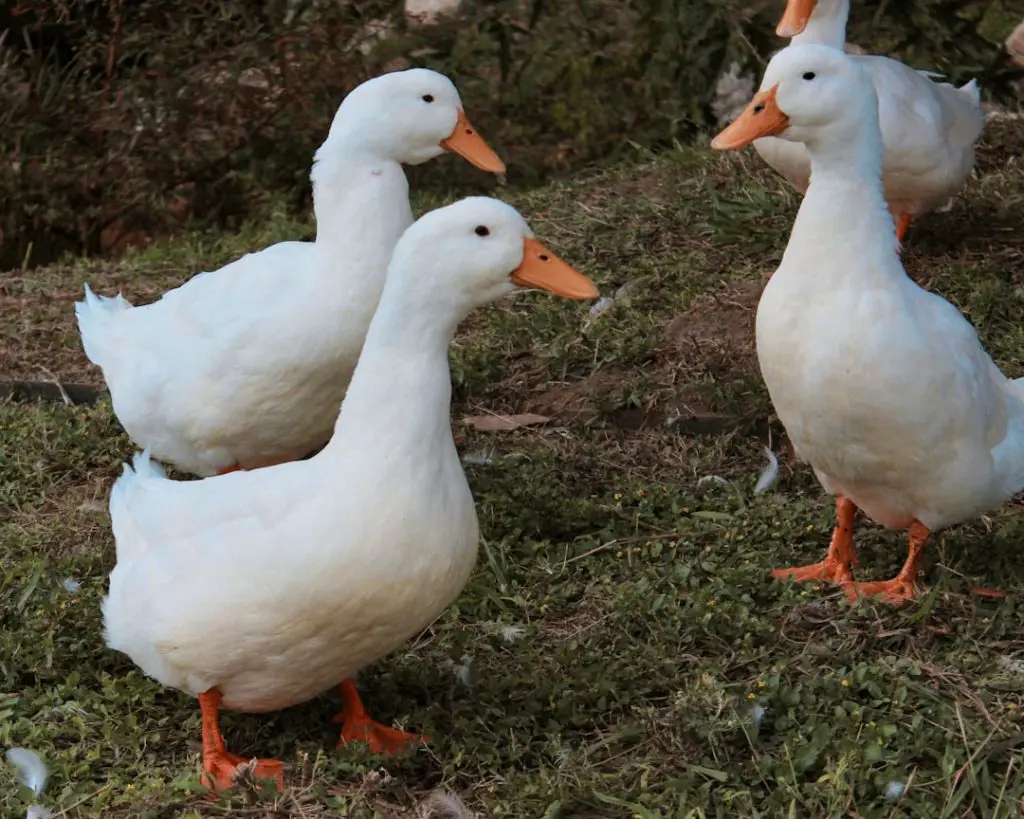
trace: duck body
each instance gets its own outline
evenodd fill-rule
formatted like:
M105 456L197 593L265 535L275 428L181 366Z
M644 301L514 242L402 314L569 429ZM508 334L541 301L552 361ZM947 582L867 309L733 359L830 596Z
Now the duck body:
M520 214L497 200L475 197L428 214L407 230L395 249L384 288L328 445L310 459L185 482L170 480L145 451L127 466L111 491L110 512L117 556L102 609L107 642L159 682L197 697L203 712L204 771L219 786L229 786L242 758L227 752L216 724L219 707L259 713L295 705L337 685L342 693L342 741L366 740L373 750L392 752L416 738L370 720L350 678L357 670L386 655L432 622L457 596L471 575L480 533L473 499L455 447L450 424L451 389L447 350L458 324L471 310L523 286L539 286L579 299L597 295L593 285L535 241ZM255 773L281 780L281 762L262 759Z
M1024 381L1007 379L984 350L973 327L952 305L909 280L897 253L898 239L882 188L883 151L875 86L861 64L829 46L792 45L771 59L759 92L738 119L712 141L712 148L734 150L766 134L804 143L812 160L812 175L780 265L765 287L756 316L756 347L762 374L774 405L798 456L811 465L825 489L837 497L837 523L826 559L816 564L777 570L775 577L841 581L850 596L877 595L894 604L913 597L920 556L931 532L984 513L1024 488ZM908 558L896 579L854 583L853 521L857 507L882 525L909 530Z
M121 297L99 298L89 290L75 308L86 355L102 368L116 415L132 439L155 458L200 476L270 465L306 456L328 440L383 287L388 261L399 238L413 220L403 165L423 162L450 148L482 167L498 171L505 167L466 122L457 90L446 77L421 68L377 77L356 88L340 106L327 139L317 152L312 173L317 229L315 242L284 242L245 256L217 270L199 274L152 304L135 307Z
M200 274L154 303L115 312L86 307L79 319L89 357L103 366L115 413L132 439L145 444L154 458L193 474L208 475L234 467L249 469L303 457L328 440L380 294L391 249L412 221L406 178L398 163L354 163L348 170L345 201L337 214L345 229L315 242L284 242L248 255L216 271ZM87 292L86 305L96 304L98 298Z
M759 364L774 405L799 457L810 463L827 492L848 498L881 525L905 529L916 519L933 531L984 513L1024 487L1024 386L1003 376L983 349L973 328L950 303L918 287L893 263L895 240L892 223L877 190L868 195L855 184L839 189L812 186L801 208L782 264L768 282L757 311L756 335Z
M251 712L275 710L307 700L388 653L433 620L461 590L475 562L478 538L476 511L450 432L447 337L436 332L425 338L410 317L413 306L400 299L377 316L330 444L309 460L189 482L170 481L143 456L114 484L110 506L118 557L103 610L109 646L128 654L147 674L164 684L195 695L215 687L222 693L224 707Z
M965 186L975 162L975 145L986 120L980 105L980 92L974 80L958 88L951 84L934 82L927 74L888 57L872 55L849 55L868 75L876 90L883 147L883 191L891 212L905 222L943 206ZM850 0L815 0L800 32L791 37L791 44L821 44L843 51ZM812 164L806 148L800 143L767 136L752 143L761 157L803 195L808 188ZM789 0L787 15L794 6L807 5L807 0ZM784 18L779 34L788 34Z
M379 420L398 424L386 441L342 434L312 460L216 477L216 484L169 481L142 457L118 482L111 497L111 514L119 553L103 610L109 646L129 655L151 678L194 696L217 687L226 708L257 713L280 709L312 698L385 655L421 630L452 602L467 581L475 561L479 534L473 501L452 441L420 436L421 428L411 416L422 411L424 398L415 369L428 363L413 350L400 361L388 354L371 361L411 388L408 403L382 413Z

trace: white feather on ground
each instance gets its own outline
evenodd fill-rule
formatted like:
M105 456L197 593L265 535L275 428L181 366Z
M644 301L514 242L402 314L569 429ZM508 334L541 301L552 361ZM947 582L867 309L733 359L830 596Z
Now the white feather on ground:
M467 654L462 656L460 665L457 670L457 676L462 683L468 687L472 685L471 670L473 660L472 656Z
M698 488L706 483L714 483L727 486L729 485L729 481L722 477L717 475L707 475L700 478L697 483Z
M19 781L25 786L29 788L38 796L43 792L49 775L47 767L36 753L26 748L15 747L8 750L5 755L6 761L16 769Z
M501 627L500 634L504 643L513 643L519 640L525 635L526 631L524 627L517 625L506 625Z
M777 481L779 470L779 462L776 456L769 447L765 446L764 451L768 459L768 463L761 474L754 489L754 494L759 494L768 490Z
M476 815L467 808L456 794L448 791L435 790L426 797L422 804L424 814L427 819L476 819Z
M481 451L467 453L462 456L462 462L467 465L478 466L483 466L490 465L494 459L494 454L493 450L485 450Z
M596 303L592 305L589 311L591 319L595 318L605 312L616 304L629 305L632 294L637 290L644 280L642 278L629 281L620 286L615 292L613 296L600 298Z

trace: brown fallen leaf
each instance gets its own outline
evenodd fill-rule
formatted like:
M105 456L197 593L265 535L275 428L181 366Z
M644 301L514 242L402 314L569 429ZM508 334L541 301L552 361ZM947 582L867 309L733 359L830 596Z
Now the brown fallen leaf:
M974 595L987 597L991 598L1000 599L1008 597L1010 594L999 589L988 587L969 587L968 592Z
M463 423L467 424L477 430L484 431L507 431L527 426L545 423L549 421L549 417L531 413L509 415L497 414L477 416L470 416L463 419Z

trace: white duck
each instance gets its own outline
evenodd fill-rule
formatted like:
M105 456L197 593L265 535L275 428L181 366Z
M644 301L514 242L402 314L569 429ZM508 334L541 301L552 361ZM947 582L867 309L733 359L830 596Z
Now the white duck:
M884 149L883 178L886 200L897 225L897 239L902 240L911 220L944 205L963 188L974 166L975 145L985 123L978 86L974 80L960 88L932 81L926 72L917 71L896 60L880 56L852 56L868 74L874 84L879 102L879 116ZM843 51L850 0L789 0L776 32L780 37L791 38L791 44L821 44ZM803 144L772 138L754 141L755 150L800 193L806 192L812 166Z
M289 707L341 683L343 741L367 740L375 751L394 751L416 738L376 723L367 716L350 676L385 655L426 626L460 593L475 563L478 540L477 516L451 433L448 346L459 322L473 309L522 287L542 288L573 299L597 296L594 284L544 248L515 209L491 198L469 198L421 217L400 239L389 267L387 282L329 444L311 459L188 482L169 481L143 452L114 484L109 505L118 556L103 609L108 645L127 654L157 681L198 697L203 716L203 766L216 785L229 786L240 758L227 752L217 728L217 707L258 713ZM280 777L281 763L264 759L255 770L259 776Z
M75 307L86 356L103 369L117 417L136 444L183 471L204 475L263 466L304 457L329 439L337 412L383 286L387 265L396 242L413 220L402 163L418 164L451 150L483 169L499 173L506 167L468 123L456 88L445 76L422 68L381 75L355 88L340 105L327 138L317 152L311 174L318 233L314 242L283 242L245 256L216 271L199 274L155 303L134 307L122 298L95 297L86 285L86 298Z
M1024 380L1007 380L984 350L973 327L951 304L917 286L905 273L898 255L893 221L887 213L882 183L883 151L875 87L863 63L820 45L793 45L777 54L769 63L760 90L743 114L711 142L716 149L737 149L767 134L806 144L813 165L811 179L781 264L765 288L757 311L756 342L761 370L776 410L800 458L810 463L824 488L837 497L837 523L827 557L820 564L775 572L776 576L844 582L849 596L879 595L890 603L913 597L919 558L929 533L986 512L1024 488ZM851 583L853 517L858 507L882 526L909 529L909 557L896 578L882 582Z

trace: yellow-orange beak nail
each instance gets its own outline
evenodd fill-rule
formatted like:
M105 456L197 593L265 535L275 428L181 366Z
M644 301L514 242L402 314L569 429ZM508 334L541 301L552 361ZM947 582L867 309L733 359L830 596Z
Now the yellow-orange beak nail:
M817 4L817 0L788 0L783 16L778 25L776 31L777 36L784 38L791 38L802 33L808 24Z
M458 111L457 123L451 135L440 143L442 147L461 156L476 167L486 171L498 174L504 173L506 169L505 164L471 125L461 107Z
M762 137L776 135L785 131L789 124L789 118L778 106L776 99L778 88L777 84L770 89L757 94L739 116L712 140L711 147L716 150L732 150L741 148Z
M511 280L516 286L542 289L570 299L595 299L599 294L597 287L587 278L555 255L536 239L528 238L524 240L524 255L522 263L511 275Z

